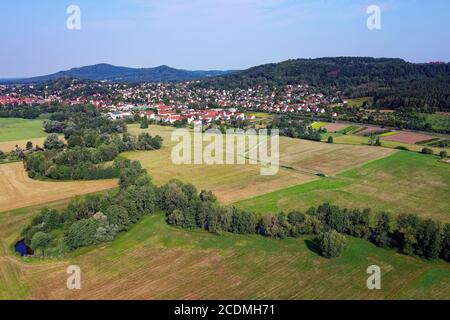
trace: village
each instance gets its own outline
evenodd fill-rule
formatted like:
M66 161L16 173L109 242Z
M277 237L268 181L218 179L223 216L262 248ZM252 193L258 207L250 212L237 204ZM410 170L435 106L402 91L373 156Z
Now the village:
M151 121L172 124L179 122L190 124L201 124L205 125L219 121L226 122L232 120L242 121L255 119L254 112L289 114L293 113L338 116L328 107L332 104L342 102L338 96L328 96L322 93L316 88L306 85L288 85L276 88L270 88L263 86L247 89L221 89L203 88L199 86L199 82L128 84L111 83L104 81L86 81L71 79L66 79L65 88L53 83L37 86L16 85L0 86L0 106L23 105L61 104L66 105L92 104L103 110L105 114L112 119L122 119L131 118L138 115Z

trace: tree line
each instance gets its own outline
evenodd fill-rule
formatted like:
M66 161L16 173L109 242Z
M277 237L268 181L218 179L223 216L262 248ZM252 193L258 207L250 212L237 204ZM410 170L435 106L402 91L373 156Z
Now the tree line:
M25 241L37 254L49 256L58 256L75 249L113 240L118 233L128 230L131 225L137 222L146 214L152 213L158 208L166 212L166 220L169 225L185 228L201 228L215 234L221 234L227 232L238 234L255 234L276 239L285 239L289 237L311 236L318 252L328 258L338 257L343 253L347 245L347 236L368 240L380 247L393 249L408 255L416 255L429 260L441 258L450 262L450 225L431 219L424 219L412 214L401 214L394 218L388 213L382 212L373 216L370 209L348 209L328 204L313 207L304 212L294 210L288 213L282 212L276 215L263 215L229 206L220 205L211 191L199 191L192 185L175 180L156 188L139 162L121 159L117 165L120 169L120 177L119 190L104 194L91 195L75 198L65 210L57 210L43 209L22 232Z
M233 206L222 206L218 204L215 196L210 192L203 191L199 194L194 186L176 181L172 181L160 189L157 196L159 207L167 212L167 223L171 225L186 228L200 228L205 229L212 233L219 234L226 232L241 234L258 234L263 236L281 239L306 235L315 235L315 242L321 254L327 257L336 257L342 253L346 245L345 235L368 240L380 247L391 248L408 255L414 254L429 260L441 258L450 262L450 224L446 224L430 219L423 219L413 214L400 214L395 219L387 212L378 213L373 218L370 209L348 209L333 205L325 204L311 208L304 213L297 211L287 213L283 212L277 215L263 215L238 209ZM375 223L371 224L372 219Z
M58 108L58 105L21 105L15 106L7 105L0 108L0 118L14 118L33 119L37 118L43 114L55 112Z
M289 116L276 116L273 120L267 127L269 129L278 129L281 136L284 136L314 141L322 141L321 133L327 132L320 129L312 129L310 121L297 119L293 118Z

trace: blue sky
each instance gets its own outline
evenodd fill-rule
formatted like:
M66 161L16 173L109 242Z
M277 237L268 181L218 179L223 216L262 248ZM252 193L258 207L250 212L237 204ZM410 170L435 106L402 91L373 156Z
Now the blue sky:
M450 0L381 0L147 0L16 0L2 2L0 9L0 28L2 45L0 49L0 77L22 77L46 74L78 66L103 63L134 67L150 67L163 64L186 69L242 69L256 65L299 57L348 56L399 57L412 62L450 61ZM379 5L382 10L382 30L370 31L366 28L367 7L372 4ZM76 3L81 9L81 30L74 31L66 29L67 7Z

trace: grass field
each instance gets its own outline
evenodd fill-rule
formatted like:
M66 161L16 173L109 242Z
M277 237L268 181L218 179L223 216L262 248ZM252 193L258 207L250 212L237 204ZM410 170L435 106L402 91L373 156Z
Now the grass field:
M401 151L386 158L372 162L337 175L332 178L326 178L264 195L236 203L241 208L258 211L265 213L276 213L282 210L305 210L312 206L327 202L353 208L371 208L377 211L386 211L394 213L416 213L421 216L435 218L445 222L450 222L450 201L448 196L450 192L450 165L441 162L432 156L427 156L416 153Z
M171 149L174 144L169 141L173 128L167 127L151 126L147 131L154 135L159 134L164 138L164 145L161 150L149 152L132 152L123 154L128 158L140 161L149 172L156 184L163 184L174 178L187 182L191 182L199 189L212 190L222 202L228 203L311 181L317 179L316 173L323 172L327 174L333 174L390 154L392 150L380 148L374 148L359 146L341 146L281 137L280 142L280 162L282 166L276 176L260 176L260 165L185 165L179 166L172 163L171 158ZM136 126L130 126L130 132L137 134L143 131Z
M363 97L359 98L351 99L347 100L347 105L351 107L362 107L365 102L368 102L373 100L373 98L369 97Z
M354 167L373 160L385 157L393 153L395 151L385 148L377 148L365 146L330 144L297 139L285 138L280 138L280 163L301 171L306 170L316 173L323 173L329 175L333 175L337 173Z
M425 117L426 121L431 124L433 129L438 130L450 130L450 115L440 114L420 114Z
M258 112L256 113L246 113L246 115L253 115L258 119L265 119L273 117L268 113Z
M229 203L257 195L310 181L317 178L312 175L281 168L277 175L273 176L261 176L260 171L261 165L177 165L172 162L171 157L171 152L174 145L171 141L171 134L174 128L168 127L153 126L145 130L153 135L158 134L164 138L163 149L150 152L133 152L125 153L124 156L134 160L139 160L143 166L147 169L156 184L163 184L173 179L178 179L183 181L192 183L200 190L213 190L220 200L225 203ZM143 131L136 126L130 126L130 132L137 135Z
M399 132L397 131L390 131L392 132L387 132L380 135L378 136L383 137L388 137L393 136L399 134Z
M69 198L79 195L98 191L112 188L117 186L117 180L111 180L85 181L63 182L59 182L41 181L30 179L23 167L23 163L13 163L0 165L0 184L1 188L0 197L0 212L8 210L30 206L57 200Z
M37 211L38 207L8 212L0 215L0 299L202 299L450 299L450 265L441 261L430 263L415 257L406 257L392 251L378 248L366 241L348 238L349 246L340 258L330 260L320 257L308 237L296 239L273 240L255 236L241 236L228 234L217 236L198 230L192 231L172 228L165 223L163 214L146 217L138 224L113 242L77 251L63 259L42 261L17 258L11 254L11 244L18 239L20 230ZM380 265L382 272L382 290L370 291L366 288L367 267L373 264ZM70 265L79 265L82 271L81 290L70 291L66 287L66 268ZM50 204L59 208L65 205L63 201Z
M165 223L163 213L146 217L129 231L111 243L78 250L61 259L40 260L16 257L12 252L12 246L20 237L20 232L44 204L54 208L64 208L75 194L97 191L115 187L116 181L72 182L56 183L28 179L21 163L0 166L0 263L0 299L268 299L450 299L450 264L441 261L428 262L415 257L403 256L392 251L378 248L367 241L350 238L348 248L340 258L329 260L318 256L310 237L282 240L271 240L254 235L244 236L228 234L217 236L198 230L184 230L172 228ZM327 201L349 207L371 207L377 210L414 213L450 222L450 174L449 165L438 161L435 157L368 146L328 144L295 139L282 138L280 148L282 168L277 176L260 176L259 165L205 166L176 166L170 161L172 127L152 126L144 131L164 137L164 147L159 151L125 153L128 158L140 160L157 184L176 178L193 183L200 189L212 189L222 202L231 203L245 198L254 197L237 203L240 207L262 212L307 208ZM70 265L79 265L82 271L82 289L77 292L66 289L66 268ZM382 291L370 291L366 289L367 267L374 264L382 268ZM332 177L319 178L312 173L319 171L325 172ZM133 124L129 131L136 135L143 131Z
M311 126L312 128L318 130L316 129L321 129L321 128L326 126L330 124L331 123L323 122L314 122Z
M334 142L338 144L361 145L367 146L369 139L368 137L353 135L342 135L334 138ZM382 139L382 147L396 149L394 148L403 147L407 148L411 151L419 152L425 147L417 144L409 144L398 142L390 141ZM442 148L430 147L434 152L435 154L439 154L440 151L449 150L448 148Z
M47 133L44 132L42 128L43 118L36 119L32 120L15 118L0 118L0 143L3 142L21 140L39 138L46 137Z

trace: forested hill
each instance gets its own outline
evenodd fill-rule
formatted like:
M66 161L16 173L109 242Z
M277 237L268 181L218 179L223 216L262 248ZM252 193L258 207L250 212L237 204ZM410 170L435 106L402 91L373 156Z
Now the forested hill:
M220 71L216 70L204 71L191 71L172 68L165 65L153 68L134 68L122 67L106 64L95 64L97 65L86 66L58 72L53 74L30 78L23 79L5 80L2 82L21 83L41 83L64 78L76 78L86 80L105 80L113 82L126 83L161 82L173 82L195 80L211 77L221 76L235 71Z
M262 84L277 85L306 83L327 89L341 91L343 96L350 97L361 97L370 96L375 98L375 104L380 107L396 109L401 107L412 108L430 108L444 110L450 110L450 63L436 63L418 64L410 63L400 59L353 57L339 57L337 58L300 59L254 67L237 74L232 74L217 78L204 80L201 85L227 88L236 87L247 87Z

